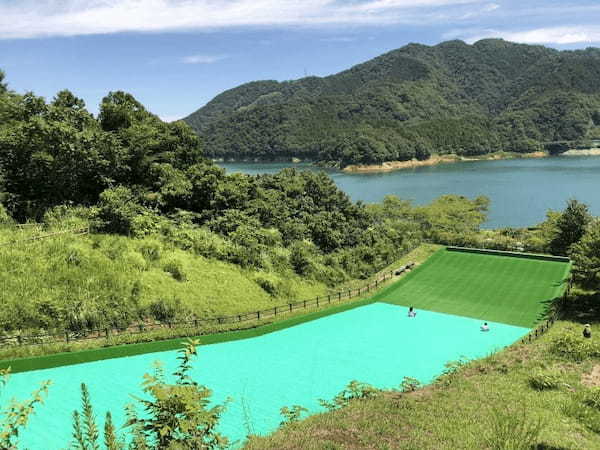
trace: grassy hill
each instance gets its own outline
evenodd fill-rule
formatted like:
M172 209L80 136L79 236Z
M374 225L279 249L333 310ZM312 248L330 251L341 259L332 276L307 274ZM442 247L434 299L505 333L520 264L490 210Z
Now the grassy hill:
M5 268L0 275L0 301L3 307L0 313L0 329L5 331L35 329L60 329L64 327L125 323L136 319L138 315L164 319L193 315L204 318L243 313L271 307L293 299L310 298L327 292L326 284L305 279L291 273L283 274L246 269L236 265L204 257L178 248L155 237L136 239L115 235L97 234L78 236L69 233L34 242L0 247L0 265ZM0 242L18 241L50 232L37 229L23 231L11 227L0 228ZM281 285L279 294L265 291L265 280Z
M516 44L494 39L485 39L470 46L460 41L448 41L435 46L411 44L380 56L343 72L323 78L311 77L286 82L256 81L224 92L184 120L204 138L208 156L238 159L270 159L298 157L342 165L355 163L370 164L393 160L426 159L433 153L454 153L462 155L475 155L498 151L528 152L546 149L557 152L598 135L600 120L600 52L597 48L578 51L559 51L539 46Z

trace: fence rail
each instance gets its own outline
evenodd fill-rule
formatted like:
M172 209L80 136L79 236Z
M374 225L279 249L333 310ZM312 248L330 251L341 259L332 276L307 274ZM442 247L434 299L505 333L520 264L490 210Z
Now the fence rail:
M0 247L29 243L41 240L55 237L66 234L81 235L89 234L90 230L88 226L85 228L79 228L61 231L32 237L24 239L5 242L0 243Z
M125 327L111 327L88 329L77 331L63 330L55 332L32 334L19 333L14 335L0 335L0 346L18 346L39 345L57 343L66 343L96 339L107 339L112 336L141 334L156 330L173 328L182 329L188 329L195 332L211 325L221 325L267 319L292 313L304 309L332 304L358 297L379 288L381 284L412 269L416 264L412 262L395 270L387 271L373 281L364 286L319 296L315 298L277 305L270 308L257 311L226 316L202 319L195 317L180 321L144 321L131 324Z

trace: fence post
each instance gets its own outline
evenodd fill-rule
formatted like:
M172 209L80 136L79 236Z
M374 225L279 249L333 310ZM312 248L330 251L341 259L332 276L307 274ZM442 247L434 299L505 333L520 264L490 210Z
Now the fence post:
M348 290L348 298L351 298L351 290Z
M22 339L21 335L17 335L17 337L18 345L21 346L22 344Z
M319 298L317 295L316 300L317 307L319 307Z
M375 284L375 288L379 287L378 286L378 280L376 277Z
M194 324L195 328L198 328L198 320L196 317L194 320Z
M331 303L331 295L328 295L328 303Z
M307 301L305 299L303 302L303 307L306 308Z
M105 336L108 340L109 334L109 329L107 328L105 328Z
M257 311L257 319L260 320L260 311Z
M65 334L66 342L69 343L69 335L68 331L65 331Z
M289 307L289 311L292 312L292 305L290 302Z
M341 301L341 292L338 292L338 301Z
M274 309L274 315L277 315L277 306L275 306Z

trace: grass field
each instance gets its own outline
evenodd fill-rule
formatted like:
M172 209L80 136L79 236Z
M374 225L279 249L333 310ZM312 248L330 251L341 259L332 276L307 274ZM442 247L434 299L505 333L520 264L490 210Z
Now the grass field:
M383 290L375 296L375 300L438 312L451 314L531 328L543 317L550 301L561 294L565 286L569 268L569 263L558 261L550 261L511 256L452 251L444 249L437 252L421 266L395 284Z

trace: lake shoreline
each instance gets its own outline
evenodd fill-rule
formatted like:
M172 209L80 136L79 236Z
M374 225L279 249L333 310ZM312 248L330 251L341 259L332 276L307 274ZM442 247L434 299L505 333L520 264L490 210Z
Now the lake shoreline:
M389 172L398 170L413 169L418 167L422 167L461 162L494 160L517 159L542 158L552 156L546 152L539 151L530 153L513 153L499 152L478 156L466 157L452 154L448 155L434 156L426 160L392 161L385 162L377 165L351 165L341 169L345 173L372 173Z

